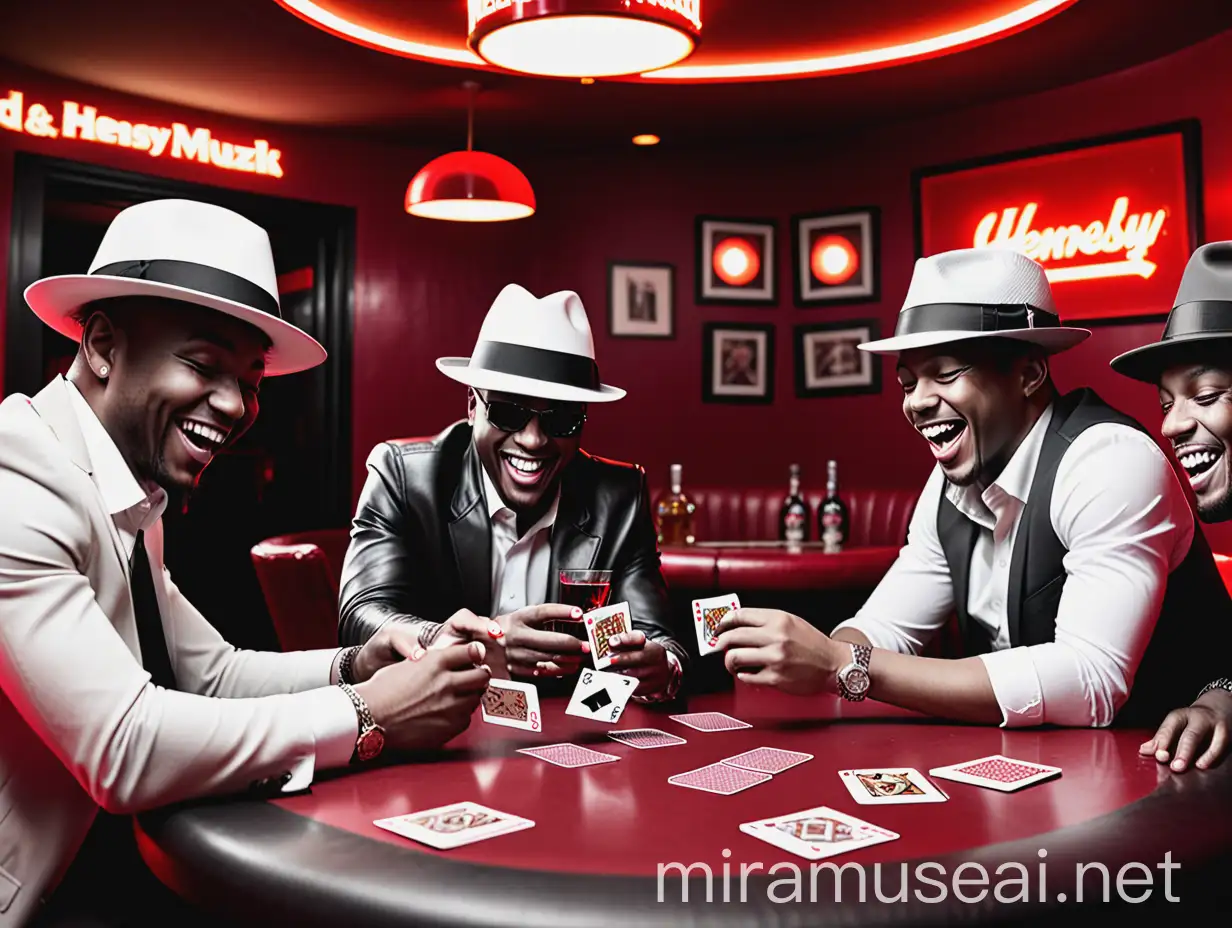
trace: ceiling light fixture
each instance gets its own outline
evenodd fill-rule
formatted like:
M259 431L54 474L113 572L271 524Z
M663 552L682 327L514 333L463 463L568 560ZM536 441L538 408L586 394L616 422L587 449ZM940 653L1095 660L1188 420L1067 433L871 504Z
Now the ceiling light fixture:
M462 85L469 92L467 149L442 155L426 164L413 178L406 191L405 210L418 217L454 221L479 222L506 221L528 217L535 212L536 204L533 190L526 176L513 164L493 154L473 150L474 99L480 85L468 81Z
M651 146L659 144L661 140L659 136L652 134L638 134L633 137L632 141L634 145L643 146Z
M701 0L468 0L468 48L491 65L515 72L556 77L606 77L639 74L674 65L692 55L701 37Z

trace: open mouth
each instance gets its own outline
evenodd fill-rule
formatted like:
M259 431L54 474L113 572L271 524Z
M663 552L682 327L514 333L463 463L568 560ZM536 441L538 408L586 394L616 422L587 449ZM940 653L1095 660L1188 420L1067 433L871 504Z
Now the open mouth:
M196 420L181 418L175 422L179 434L191 456L200 463L207 463L226 441L229 433L213 425Z
M548 472L552 458L537 458L510 452L502 452L501 457L508 472L515 483L525 486L533 486Z
M966 431L967 423L961 419L949 419L934 422L921 426L917 426L918 431L928 440L935 457L944 463L953 457L957 450L959 441Z
M1209 478L1211 472L1224 456L1224 448L1216 446L1190 446L1178 451L1178 458L1189 478L1192 488L1197 490L1203 487Z

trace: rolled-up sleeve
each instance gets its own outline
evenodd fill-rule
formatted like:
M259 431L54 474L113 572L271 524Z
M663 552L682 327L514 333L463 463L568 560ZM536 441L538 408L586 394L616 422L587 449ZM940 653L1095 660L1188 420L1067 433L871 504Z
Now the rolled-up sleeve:
M1063 561L1066 578L1056 617L1054 641L981 655L1003 713L1003 728L1050 724L1077 727L1107 727L1127 700L1138 667L1154 629L1171 572L1187 556L1195 525L1184 490L1162 451L1146 434L1123 425L1101 424L1087 429L1072 444L1058 466L1050 512L1054 532L1067 551Z
M911 520L906 544L893 564L856 615L836 626L832 635L847 627L861 632L873 647L898 653L918 655L943 625L953 609L954 595L951 575L937 532L937 515L945 475L936 467L922 491Z

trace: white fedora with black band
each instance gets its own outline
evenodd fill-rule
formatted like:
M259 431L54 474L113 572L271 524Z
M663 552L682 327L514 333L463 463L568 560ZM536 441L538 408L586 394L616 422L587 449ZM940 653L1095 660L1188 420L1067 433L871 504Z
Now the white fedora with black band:
M622 399L627 391L600 383L591 329L580 297L574 291L560 291L539 299L522 287L512 283L501 290L487 313L471 357L442 357L435 362L439 370L452 379L474 388L568 402L601 403Z
M858 345L859 349L880 354L891 354L918 348L992 337L1007 338L1036 344L1050 354L1066 350L1090 336L1089 330L1061 325L1044 268L1022 253L1002 248L972 248L945 252L918 260L892 337Z
M1191 255L1179 286L1177 296L1159 341L1121 354L1109 362L1112 368L1123 375L1147 383L1158 384L1160 375L1165 369L1194 357L1220 351L1225 352L1227 366L1232 368L1232 240L1202 245Z
M161 297L194 304L219 311L252 324L269 338L272 345L266 359L266 377L294 373L319 365L328 357L324 348L311 336L281 318L275 267L269 238L265 230L235 212L208 203L166 198L138 204L119 212L108 228L87 274L52 276L33 283L25 291L26 302L45 324L77 342L81 337L81 327L74 317L81 307L98 300L129 296Z

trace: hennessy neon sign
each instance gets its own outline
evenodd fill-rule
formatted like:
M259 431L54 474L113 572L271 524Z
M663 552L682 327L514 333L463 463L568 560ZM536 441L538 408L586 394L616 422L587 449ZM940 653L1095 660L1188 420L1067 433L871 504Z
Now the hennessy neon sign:
M102 114L95 107L63 100L58 118L41 103L26 100L21 91L10 91L6 97L0 97L0 128L41 138L64 138L143 151L152 157L167 157L209 165L221 169L282 178L284 173L280 163L281 152L261 138L244 145L216 139L208 129L175 122L168 126L134 123Z
M1129 198L1121 195L1115 199L1107 222L1097 219L1085 225L1063 224L1036 230L1032 227L1039 204L1031 201L1021 208L1011 207L987 213L978 223L974 236L974 247L994 245L1012 247L1044 265L1049 282L1075 281L1137 276L1147 280L1158 266L1147 258L1148 251L1156 243L1167 217L1166 209L1130 213ZM1081 255L1101 260L1063 267L1047 268L1048 262L1074 258Z

